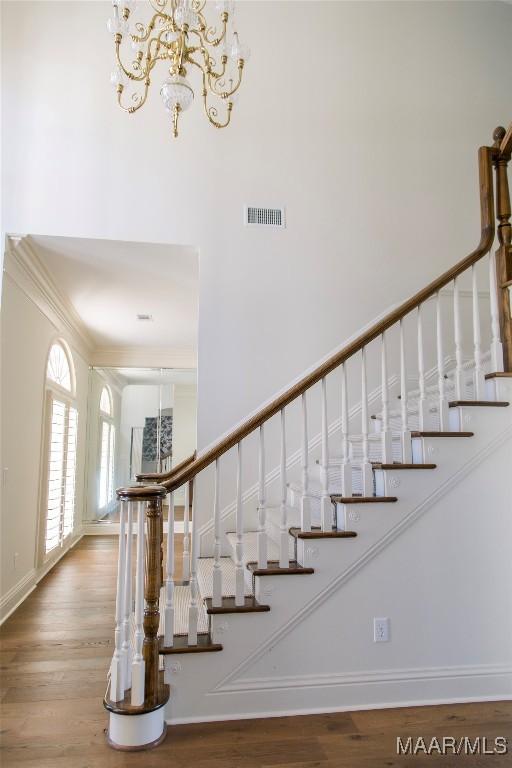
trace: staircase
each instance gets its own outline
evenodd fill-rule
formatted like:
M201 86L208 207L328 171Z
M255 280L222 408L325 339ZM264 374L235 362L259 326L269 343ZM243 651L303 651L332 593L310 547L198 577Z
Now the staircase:
M479 148L481 240L475 251L278 396L210 448L166 473L138 476L139 485L117 490L121 505L114 653L104 705L110 713L109 740L114 747L133 748L156 746L165 735L165 723L330 709L368 704L366 687L376 681L333 672L327 662L337 645L316 643L315 632L324 642L330 618L343 604L342 586L364 580L376 557L388 552L441 500L467 478L486 471L485 458L507 449L512 440L512 335L510 308L512 257L507 165L512 150L512 126L495 130L493 146ZM186 488L182 581L176 581L174 493ZM300 669L306 650L316 646L322 672L313 681ZM280 667L293 669L293 675L267 675L275 657ZM163 518L163 499L170 498L166 537ZM350 700L340 701L340 685L350 692ZM496 200L498 248L494 254Z

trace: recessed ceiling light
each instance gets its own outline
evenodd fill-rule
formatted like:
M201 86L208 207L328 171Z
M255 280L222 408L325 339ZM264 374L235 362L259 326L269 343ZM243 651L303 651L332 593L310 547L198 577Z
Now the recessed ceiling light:
M151 321L153 320L153 316L150 314L137 314L137 320L142 321Z

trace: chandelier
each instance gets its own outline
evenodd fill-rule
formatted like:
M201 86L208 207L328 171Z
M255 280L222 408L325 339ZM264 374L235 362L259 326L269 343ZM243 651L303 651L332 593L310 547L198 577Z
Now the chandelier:
M154 67L160 60L168 64L168 77L160 84L160 92L165 109L170 115L174 137L178 136L178 121L181 113L190 107L194 99L194 89L187 78L188 70L198 69L200 74L201 95L206 116L215 128L224 128L229 124L233 107L242 78L243 68L251 53L245 44L241 43L233 22L234 1L212 2L221 19L217 26L208 24L204 15L206 0L148 0L153 14L147 23L137 22L131 25L135 2L131 0L113 0L113 14L106 25L114 39L116 63L110 79L116 89L119 106L132 115L146 103Z

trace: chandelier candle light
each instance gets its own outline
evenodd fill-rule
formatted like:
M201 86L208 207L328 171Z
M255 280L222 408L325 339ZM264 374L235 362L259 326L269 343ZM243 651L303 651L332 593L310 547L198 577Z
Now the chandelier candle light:
M114 37L116 64L110 80L115 87L119 105L131 115L145 104L150 86L152 72L158 61L169 63L169 76L161 83L160 92L165 108L171 117L174 138L178 135L178 122L180 114L189 108L194 98L194 89L186 78L189 65L200 70L202 81L201 93L206 117L215 128L224 128L229 124L233 106L242 78L244 66L249 57L249 49L241 43L233 24L234 1L211 2L220 16L219 28L208 25L204 15L206 0L148 0L153 13L148 23L137 22L130 29L130 19L134 10L135 0L113 0L113 16L108 20L107 29ZM127 98L129 84L136 85Z

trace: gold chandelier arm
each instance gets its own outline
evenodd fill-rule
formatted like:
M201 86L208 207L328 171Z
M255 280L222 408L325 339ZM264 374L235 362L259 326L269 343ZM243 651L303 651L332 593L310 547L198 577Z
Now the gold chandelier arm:
M146 101L150 84L150 79L148 76L144 82L144 92L140 94L136 92L132 93L131 98L132 102L133 102L131 106L127 106L123 104L122 95L125 88L121 85L117 86L118 101L118 105L125 111L132 114L142 107Z
M227 104L227 114L226 119L224 123L222 123L217 120L218 114L217 108L214 106L208 106L207 95L207 90L205 87L203 90L203 100L205 112L208 119L211 124L215 127L220 129L228 126L230 122L233 104L230 100Z
M192 0L192 9L198 16L202 16L202 12L204 9L206 4L206 0Z
M206 72L207 70L209 80L213 79L217 80L225 76L226 72L226 67L228 59L227 55L222 55L221 58L222 72L216 72L211 69L210 57L208 55L208 60L206 66Z
M147 41L156 25L156 20L160 17L167 23L172 19L168 16L160 12L155 13L147 26L138 21L135 25L135 29L140 33L137 35L131 33L131 37L134 42L141 43Z
M221 80L218 78L212 78L209 73L208 78L208 86L212 94L223 99L226 99L232 96L240 87L242 80L242 73L244 65L244 61L239 59L238 68L238 80L235 86L230 90L225 90L225 80ZM218 88L223 88L224 85L224 90L219 91Z
M203 83L202 94L205 113L210 123L215 127L220 129L228 126L230 122L233 105L232 101L228 101L227 106L227 115L224 123L219 122L218 117L218 112L216 106L208 106L208 91L206 79L206 74L202 69L201 65L194 61L192 62L201 69L202 73Z
M167 5L168 0L149 0L150 4L152 7L157 13L158 14L162 14L164 9Z
M121 70L130 80L138 82L142 82L148 73L147 56L146 57L146 66L139 75L134 74L134 73L126 68L123 63L121 59L120 52L121 36L119 33L116 37L115 46L117 63ZM137 58L136 61L140 61Z
M216 28L212 26L208 27L202 14L198 14L199 16L201 27L203 28L202 35L205 42L212 47L216 47L225 39L227 31L227 24L229 15L226 11L221 14L222 29L222 33L215 38ZM209 34L214 36L210 39Z

